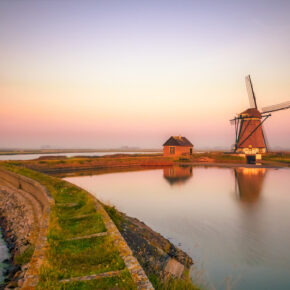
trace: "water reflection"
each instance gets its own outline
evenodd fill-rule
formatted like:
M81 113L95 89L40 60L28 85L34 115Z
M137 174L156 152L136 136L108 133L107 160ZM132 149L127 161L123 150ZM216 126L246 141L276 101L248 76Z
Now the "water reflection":
M191 166L174 166L172 167L167 167L163 169L163 176L170 184L171 185L175 185L179 184L180 185L184 183L190 179L193 175Z
M264 168L235 168L234 171L236 183L236 192L241 202L252 204L258 202L259 199L261 194L266 173L266 169Z
M239 226L243 227L247 229L246 233L244 232L240 232L237 241L240 253L240 260L248 267L263 267L266 257L269 255L267 247L263 241L266 240L265 233L267 232L265 229L265 222L263 214L264 211L262 203L263 187L267 170L264 168L236 168L234 171L235 178L236 196L238 197L239 211L240 215Z

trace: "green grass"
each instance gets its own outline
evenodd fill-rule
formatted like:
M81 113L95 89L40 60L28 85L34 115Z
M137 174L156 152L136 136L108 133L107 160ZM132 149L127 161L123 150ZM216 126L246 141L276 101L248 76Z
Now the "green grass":
M290 153L268 153L270 154L266 154L263 159L268 161L281 162L283 163L290 164Z
M118 250L109 236L96 237L88 239L70 240L69 239L106 231L104 223L100 214L96 209L95 200L92 196L85 191L62 180L22 167L15 166L12 164L6 163L2 165L9 170L19 174L24 175L37 181L44 185L49 191L54 199L55 204L51 209L48 233L48 249L46 255L46 261L40 270L40 281L37 289L109 289L113 285L117 285L123 289L136 289L131 276L127 271L124 263L119 254ZM60 279L101 273L116 270L124 270L128 274L123 274L119 277L100 279L96 281L90 281L78 282L67 284L59 282ZM34 249L30 249L22 255L18 257L20 264L29 261Z
M128 270L124 270L119 276L105 278L101 279L82 282L61 283L53 283L52 280L47 281L43 280L39 285L38 289L43 289L66 290L80 290L103 289L126 289L130 290L137 289L131 278L130 274Z
M67 239L72 238L78 236L84 236L102 232L106 231L106 229L101 216L99 213L93 213L91 215L79 218L74 217L70 218L65 218L61 217L59 220L59 227L57 230L59 231L59 235L65 236ZM58 208L58 215L60 211Z
M114 248L113 241L108 237L98 237L89 239L68 241L55 242L48 258L50 263L54 266L54 270L58 275L59 279L82 276L101 273L116 270L121 270L125 268L124 262L120 257L118 251Z
M234 154L227 154L220 152L206 152L208 153L197 154L193 154L193 158L198 158L205 157L213 159L216 161L221 162L228 162L235 161L240 162L244 161L245 163L245 158Z
M103 206L119 230L121 230L121 223L125 221L121 214L118 212L114 206L108 206L103 204Z
M22 253L16 256L15 255L15 260L16 264L22 265L26 264L30 261L35 249L34 245L29 245L27 249Z

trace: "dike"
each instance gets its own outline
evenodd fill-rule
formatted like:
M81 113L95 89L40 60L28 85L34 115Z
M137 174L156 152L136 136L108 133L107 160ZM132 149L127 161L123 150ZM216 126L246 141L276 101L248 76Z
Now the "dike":
M38 282L39 269L44 260L44 255L46 243L46 238L49 220L50 205L54 202L47 190L37 182L31 179L0 168L0 214L1 212L0 225L4 239L10 252L11 258L10 265L7 270L7 274L4 285L0 288L15 288L30 289L35 286Z

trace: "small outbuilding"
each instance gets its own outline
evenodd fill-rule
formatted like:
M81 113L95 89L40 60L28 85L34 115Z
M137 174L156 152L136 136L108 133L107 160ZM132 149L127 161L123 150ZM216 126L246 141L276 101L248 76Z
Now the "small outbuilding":
M171 136L163 145L163 152L164 156L174 156L191 155L193 151L193 145L186 137L178 136Z

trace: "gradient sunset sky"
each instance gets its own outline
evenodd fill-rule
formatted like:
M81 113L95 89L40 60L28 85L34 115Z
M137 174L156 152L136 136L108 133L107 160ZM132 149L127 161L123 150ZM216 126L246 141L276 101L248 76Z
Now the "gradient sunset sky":
M36 1L0 0L0 147L37 147L48 145L53 147L110 148L124 145L151 148L160 147L169 136L181 134L191 140L197 148L222 146L229 149L234 142L234 129L228 120L249 106L244 77L251 74L259 108L290 100L290 1L157 1L128 1L124 0L84 1ZM275 113L265 124L265 130L270 146L290 147L290 109Z

